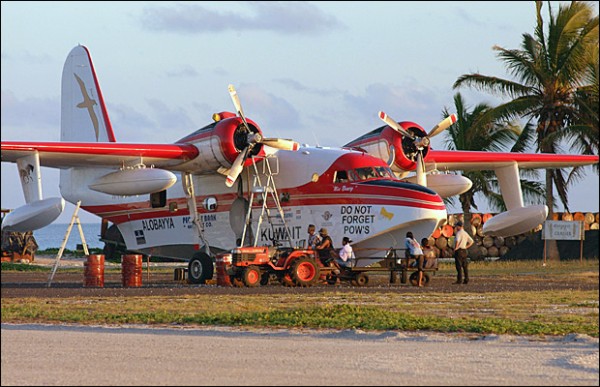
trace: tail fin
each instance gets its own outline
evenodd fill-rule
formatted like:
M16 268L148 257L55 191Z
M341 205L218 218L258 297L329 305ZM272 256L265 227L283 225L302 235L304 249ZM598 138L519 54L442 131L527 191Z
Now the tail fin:
M61 141L79 142L112 142L116 141L96 75L89 52L85 46L79 45L71 50L64 64L62 78L61 103Z

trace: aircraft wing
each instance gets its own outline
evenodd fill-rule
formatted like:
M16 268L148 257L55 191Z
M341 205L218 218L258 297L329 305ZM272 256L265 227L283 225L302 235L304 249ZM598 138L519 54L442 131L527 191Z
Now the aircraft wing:
M519 169L531 169L564 168L594 164L598 162L598 156L592 155L543 154L537 153L495 152L466 151L446 150L436 150L430 149L426 159L426 164L433 164L439 171L448 170L491 170L512 165L516 162Z
M104 143L94 142L22 142L6 141L1 143L1 162L15 162L19 159L37 152L39 157L40 166L59 168L84 167L119 167L125 165L133 165L141 162L145 164L164 169L176 169L180 165L198 156L198 149L190 144L141 144L108 142Z

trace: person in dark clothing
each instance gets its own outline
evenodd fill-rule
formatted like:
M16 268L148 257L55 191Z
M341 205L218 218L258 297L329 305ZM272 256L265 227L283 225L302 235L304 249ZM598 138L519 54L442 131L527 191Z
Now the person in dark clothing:
M337 267L335 260L336 254L331 237L328 234L328 230L325 228L320 228L319 233L321 240L319 244L315 248L322 263L326 266L333 265Z

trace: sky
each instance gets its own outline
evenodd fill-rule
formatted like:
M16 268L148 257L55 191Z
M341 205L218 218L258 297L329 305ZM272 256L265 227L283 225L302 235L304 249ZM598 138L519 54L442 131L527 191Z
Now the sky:
M428 131L442 119L442 109L453 111L453 96L459 91L469 106L485 103L494 105L500 102L496 97L467 88L455 89L451 87L460 75L476 72L508 79L510 75L491 47L519 49L523 33L533 34L536 21L535 1L525 1L279 2L89 2L47 2L1 1L1 140L58 141L60 130L60 96L62 68L68 52L79 43L89 48L118 142L172 143L211 122L213 112L235 111L226 86L234 84L246 115L258 123L266 137L290 138L307 145L340 146L382 125L376 113L382 109L397 121L414 121ZM589 166L583 178L569 189L570 211L599 212L599 179ZM1 163L1 207L13 209L25 203L15 164ZM57 170L42 168L43 197L60 196ZM69 223L75 207L69 203L57 222ZM433 149L446 149L444 132L432 139ZM101 222L99 217L81 210L81 222ZM490 212L484 198L478 198L479 212ZM548 4L544 2L543 17L548 18ZM462 212L458 207L451 206L448 213ZM561 2L551 2L555 13ZM560 203L555 211L565 210Z

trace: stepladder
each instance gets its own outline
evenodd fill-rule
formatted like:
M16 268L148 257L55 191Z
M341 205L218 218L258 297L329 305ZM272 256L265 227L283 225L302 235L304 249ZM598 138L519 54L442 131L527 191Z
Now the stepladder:
M50 287L53 279L57 270L59 265L74 224L77 223L78 228L84 252L87 257L89 252L81 224L78 214L79 209L82 201L78 201L73 214L70 222L68 226L60 248L58 252L51 272L48 279L47 287Z

